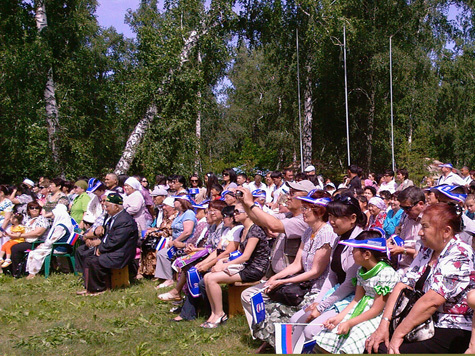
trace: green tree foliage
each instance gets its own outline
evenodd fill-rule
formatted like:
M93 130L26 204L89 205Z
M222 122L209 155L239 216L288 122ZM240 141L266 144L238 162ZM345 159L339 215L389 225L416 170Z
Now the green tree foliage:
M209 117L210 113L215 114L217 102L211 90L223 75L230 58L230 33L228 27L233 18L230 1L213 1L208 9L203 1L188 0L184 1L165 1L165 11L160 12L155 1L143 1L138 10L129 14L128 20L137 35L137 65L134 71L134 79L128 82L129 88L132 92L127 101L137 115L153 102L158 108L158 117L149 129L131 170L152 174L158 171L190 174L194 171L195 151L198 143L195 134L196 119L199 111L203 114L205 122L217 120L215 116ZM187 39L193 31L206 33L199 38L198 45L193 47L186 63L181 67L181 56ZM206 140L203 141L203 152L207 152L208 148ZM202 93L201 99L197 96L198 92Z
M112 166L117 159L121 144L116 147L117 139L121 134L115 94L120 91L121 83L115 81L130 63L127 52L131 46L112 29L99 29L94 16L96 1L63 1L46 1L48 27L38 36L34 18L34 8L30 2L2 2L1 49L1 107L4 138L1 143L4 154L1 158L3 181L19 180L22 176L57 175L64 169L70 178L83 174L93 174L108 165ZM47 136L43 93L48 69L52 66L55 75L56 93L60 114L61 168L52 163Z
M159 172L188 174L194 171L197 149L203 171L218 171L227 166L240 166L249 171L255 167L275 169L299 162L300 156L298 114L296 32L298 28L302 106L309 97L311 104L313 152L312 159L323 173L335 178L346 166L346 142L343 57L343 25L346 29L350 121L351 161L375 172L391 166L389 74L389 38L392 37L393 87L396 166L409 168L412 176L419 180L425 173L426 161L436 158L459 165L475 165L473 141L475 106L473 2L433 0L350 0L343 2L328 0L254 0L237 2L239 15L232 11L234 0L168 0L160 10L157 0L143 0L137 10L128 14L127 21L137 35L135 40L125 39L113 29L100 28L94 16L96 0L45 0L48 27L39 35L34 19L35 9L32 1L11 0L0 2L0 122L2 126L0 145L1 182L19 181L23 176L56 175L64 170L70 179L82 174L97 175L113 168L121 156L126 141L151 104L156 106L157 113L142 142L129 173L152 175ZM43 94L49 68L53 69L59 113L60 166L53 163L49 147ZM448 20L449 7L455 4L459 10L457 20ZM195 135L197 117L201 117L201 143ZM186 41L198 33L198 40L191 45Z

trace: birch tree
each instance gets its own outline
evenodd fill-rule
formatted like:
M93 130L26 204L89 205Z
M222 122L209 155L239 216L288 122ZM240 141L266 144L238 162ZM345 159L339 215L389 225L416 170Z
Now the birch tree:
M212 32L216 34L215 29L223 27L230 17L232 2L220 0L211 2L210 10L198 12L200 16L195 28L190 30L182 40L182 45L180 50L175 56L167 61L169 68L155 89L145 114L137 124L128 138L123 152L115 168L115 174L124 174L129 170L146 133L155 118L160 113L161 109L156 103L168 94L168 90L175 76L179 74L190 60L199 42L201 41ZM187 2L185 1L175 1L167 4L170 12ZM177 41L177 34L184 31L183 24L180 28L175 28L176 33L174 37L169 38L170 41ZM154 9L157 5L156 1L151 1L148 5ZM166 13L160 17L166 19ZM203 3L199 2L199 6L203 7ZM174 56L172 52L170 56Z
M58 148L59 132L59 112L56 99L54 78L52 65L48 70L46 83L44 92L44 96L46 113L46 119L48 130L49 143L51 148L53 162L58 164L60 159L59 146ZM41 38L42 33L47 26L47 20L46 9L44 0L37 0L35 4L35 20L39 35Z

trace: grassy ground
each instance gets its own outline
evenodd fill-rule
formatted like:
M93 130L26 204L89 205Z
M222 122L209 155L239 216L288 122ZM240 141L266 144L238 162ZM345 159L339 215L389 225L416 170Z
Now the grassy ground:
M96 297L75 296L75 291L82 289L79 279L72 274L53 274L46 280L42 275L30 281L4 276L0 276L0 327L0 355L94 355L98 354L117 355L209 355L250 354L260 343L251 339L244 316L234 317L223 326L213 330L202 329L198 326L205 320L203 316L194 321L177 323L169 321L175 315L168 312L172 304L159 301L154 287L156 283L149 280L141 281L127 289L115 290Z

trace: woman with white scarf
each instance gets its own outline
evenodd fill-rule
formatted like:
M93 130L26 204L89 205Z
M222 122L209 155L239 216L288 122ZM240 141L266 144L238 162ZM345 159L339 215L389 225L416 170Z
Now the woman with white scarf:
M37 248L29 253L26 267L26 271L30 274L25 278L32 279L39 273L45 259L51 252L53 243L58 241L65 236L70 236L74 231L70 216L67 211L67 207L59 202L52 212L54 217L52 226L44 243L40 244Z
M143 196L140 192L143 188L141 184L137 179L133 177L129 177L124 183L124 190L126 194L123 204L124 208L134 219L138 226L139 232L147 230L147 226L145 208L146 210L145 202Z

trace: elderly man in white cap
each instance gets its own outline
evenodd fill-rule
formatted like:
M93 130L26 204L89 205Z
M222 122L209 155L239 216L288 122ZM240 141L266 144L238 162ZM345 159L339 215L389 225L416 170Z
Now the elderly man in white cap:
M155 216L155 219L152 225L155 227L159 227L161 223L163 220L163 203L168 194L166 190L157 186L156 186L150 195L152 196L154 205L157 212Z
M464 180L458 175L452 172L453 167L451 163L445 163L438 166L441 168L442 174L438 181L438 185L464 185L466 184Z
M307 176L315 176L316 174L316 170L314 166L312 165L310 165L306 167L304 171L305 172Z

